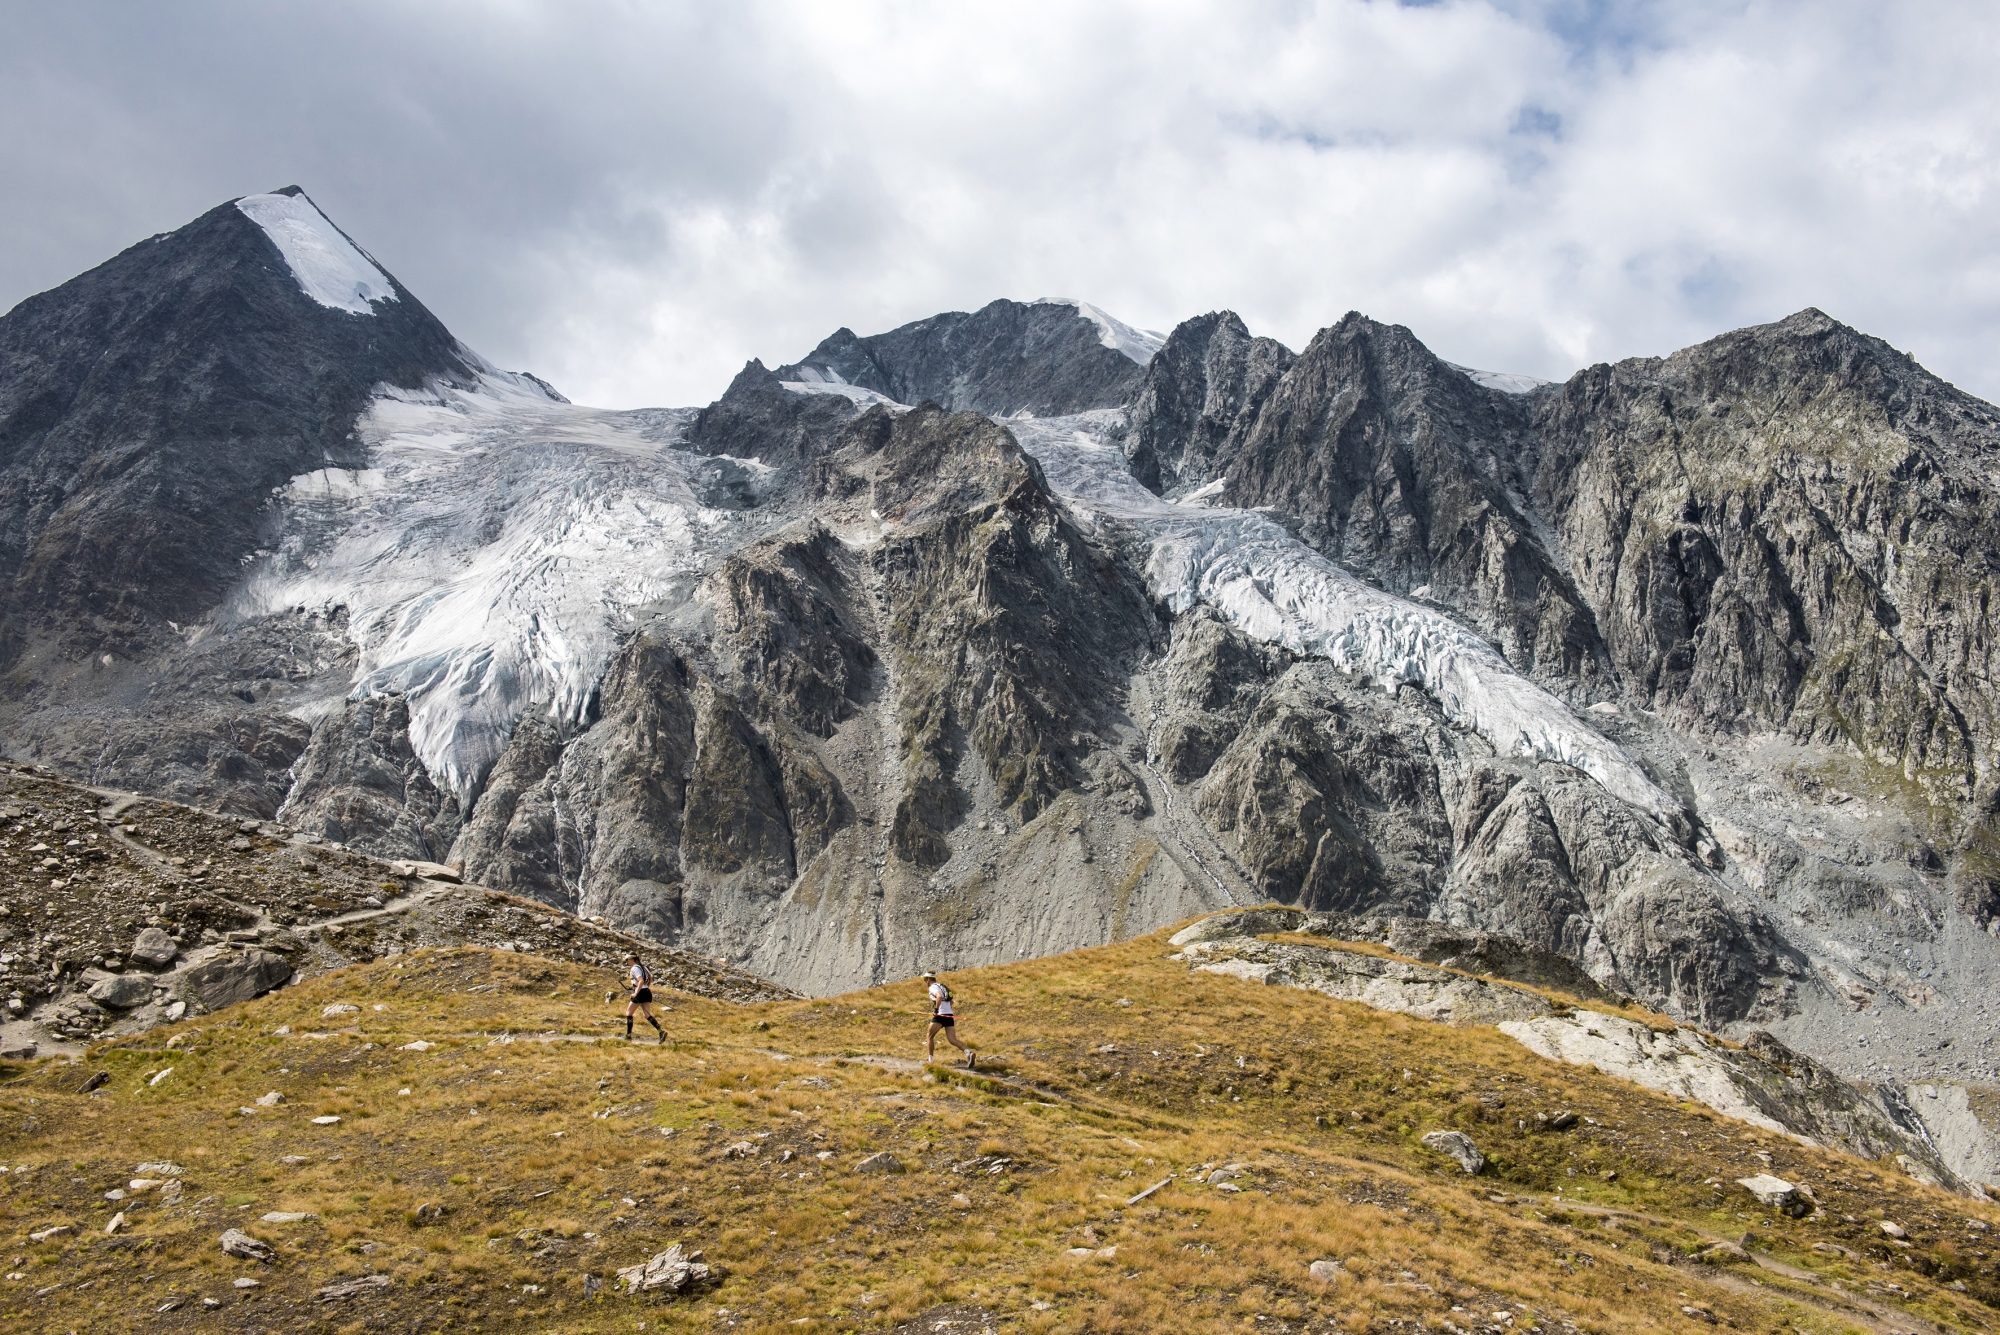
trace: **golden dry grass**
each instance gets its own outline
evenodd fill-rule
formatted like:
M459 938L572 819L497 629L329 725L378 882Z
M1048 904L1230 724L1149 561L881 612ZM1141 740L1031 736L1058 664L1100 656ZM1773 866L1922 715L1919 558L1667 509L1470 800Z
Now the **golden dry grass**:
M953 976L967 1039L1004 1065L993 1074L921 1067L925 1000L914 982L828 1000L747 1006L673 997L667 1046L558 1039L614 1032L605 974L534 957L468 950L423 952L335 973L195 1024L104 1047L82 1066L21 1067L0 1091L10 1172L0 1190L12 1275L0 1290L5 1329L630 1331L886 1329L950 1303L984 1310L1007 1331L1393 1330L1497 1327L1622 1332L1709 1328L1707 1313L1744 1331L1888 1329L1855 1303L1953 1328L1983 1329L1999 1299L1979 1222L2000 1223L1995 1210L1910 1186L1873 1165L1820 1153L1594 1074L1541 1061L1491 1029L1451 1029L1301 993L1185 971L1157 938ZM670 1302L585 1289L676 1240L703 1249L727 1276L712 1294ZM1765 1169L1814 1185L1825 1211L1815 1223L1772 1218L1729 1181ZM142 1162L166 1158L187 1171L181 1203L103 1201ZM1479 1180L1420 1146L1422 1133L1463 1128L1494 1162ZM1778 1269L1689 1264L1691 1252L1747 1232ZM235 1225L279 1248L269 1267L225 1258L216 1238ZM316 1289L372 1270L392 1280L383 1293L330 1304ZM1569 1108L1590 1119L1564 1135L1536 1131L1534 1113ZM1241 1163L1237 1194L1192 1180L1203 1166ZM908 1166L902 1175L862 1175L855 1165L884 1149ZM1307 1277L1307 1264L1330 1257L1345 1270L1331 1285ZM1894 1249L1873 1221L1888 1213L1915 1245ZM287 1102L246 1116L236 1111L271 1089ZM99 1069L111 1079L91 1096L67 1091ZM273 1210L318 1216L300 1224L257 1223ZM36 1244L26 1235L65 1222L80 1230ZM1126 1199L1172 1173L1174 1182L1136 1207ZM130 1227L102 1233L120 1206Z

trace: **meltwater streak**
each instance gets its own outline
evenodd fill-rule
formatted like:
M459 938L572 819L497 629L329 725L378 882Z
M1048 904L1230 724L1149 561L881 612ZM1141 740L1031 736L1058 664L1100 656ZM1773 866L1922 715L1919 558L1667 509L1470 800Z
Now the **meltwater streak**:
M1501 752L1573 765L1628 803L1662 816L1681 809L1617 746L1584 724L1559 700L1514 671L1488 642L1450 618L1375 589L1342 570L1259 512L1169 502L1149 492L1131 476L1122 451L1103 434L1120 416L1115 409L1058 418L1010 417L1003 422L1041 466L1049 483L1086 525L1098 514L1134 523L1152 539L1146 575L1150 590L1178 613L1199 602L1213 606L1248 635L1379 678L1390 689L1408 682L1436 697L1448 718L1483 735Z

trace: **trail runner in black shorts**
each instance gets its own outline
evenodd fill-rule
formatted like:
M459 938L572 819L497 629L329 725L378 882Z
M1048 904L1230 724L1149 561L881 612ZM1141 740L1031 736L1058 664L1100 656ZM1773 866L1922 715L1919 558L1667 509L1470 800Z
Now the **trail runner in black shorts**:
M952 996L949 988L939 982L936 973L928 972L922 975L927 985L932 1008L930 1024L927 1033L927 1060L935 1060L935 1042L941 1032L950 1044L966 1053L965 1068L974 1069L976 1062L976 1053L965 1045L955 1033L956 1020Z
M658 1042L664 1044L667 1036L651 1009L652 996L650 972L636 954L628 954L623 958L628 967L627 979L629 1000L625 1013L625 1037L630 1041L633 1036L633 1018L635 1013L643 1012L648 1022L659 1033Z

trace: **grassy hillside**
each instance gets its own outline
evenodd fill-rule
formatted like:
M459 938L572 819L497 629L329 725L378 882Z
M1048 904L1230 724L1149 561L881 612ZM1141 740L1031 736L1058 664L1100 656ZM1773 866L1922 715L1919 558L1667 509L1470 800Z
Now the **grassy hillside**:
M11 1066L0 1088L0 1226L8 1247L0 1326L15 1331L718 1331L905 1328L912 1331L1694 1330L1800 1331L1990 1329L2000 1297L1988 1244L2000 1210L1918 1187L1883 1167L1819 1152L1604 1077L1540 1060L1490 1028L1451 1029L1306 994L1188 972L1156 938L953 976L967 1035L999 1068L973 1073L921 1064L925 1001L916 983L827 1000L739 1004L670 995L669 1045L616 1040L608 970L473 947L417 951L339 970L214 1016L95 1047L84 1061ZM699 1298L627 1297L608 1286L612 1273L679 1242L703 1250L723 1282ZM1733 1180L1763 1170L1813 1187L1820 1215L1793 1221L1761 1209ZM1419 1144L1425 1131L1463 1129L1493 1162L1478 1179ZM177 1165L184 1185L107 1201L145 1162ZM270 1265L225 1257L217 1238L234 1226L275 1248ZM327 1286L373 1273L388 1281L347 1299L315 1296ZM865 1174L859 1162L883 1150L907 1171ZM1543 1131L1535 1114L1578 1113L1571 1130ZM1195 1174L1230 1164L1241 1175L1212 1185ZM1337 1259L1331 1281L1307 1268Z

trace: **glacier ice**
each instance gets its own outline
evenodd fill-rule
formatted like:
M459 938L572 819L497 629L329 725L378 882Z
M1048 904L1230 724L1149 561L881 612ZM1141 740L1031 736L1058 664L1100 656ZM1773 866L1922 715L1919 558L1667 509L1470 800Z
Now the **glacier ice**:
M1166 341L1166 335L1155 331L1138 329L1125 324L1094 305L1070 298L1045 298L1036 299L1031 305L1065 305L1073 307L1080 315L1098 327L1100 344L1123 354L1141 366L1146 366Z
M1485 387L1513 394L1525 394L1552 382L1521 374L1485 371L1447 361L1445 364L1467 376L1475 382Z
M373 314L372 302L399 300L393 285L381 268L357 249L305 195L261 194L236 200L236 207L265 231L284 257L302 291L322 305L360 315Z
M382 392L357 426L370 455L365 470L320 469L280 488L285 536L278 549L252 564L224 616L250 618L299 607L347 609L348 633L360 653L353 695L399 689L409 697L411 743L435 780L464 800L477 788L524 710L539 706L558 718L580 721L622 632L646 607L681 599L716 551L732 550L759 535L759 514L706 508L697 493L701 471L725 466L661 442L660 413L622 414L559 403L527 378L482 374L475 385Z

